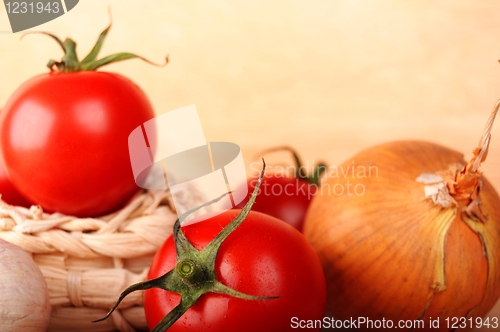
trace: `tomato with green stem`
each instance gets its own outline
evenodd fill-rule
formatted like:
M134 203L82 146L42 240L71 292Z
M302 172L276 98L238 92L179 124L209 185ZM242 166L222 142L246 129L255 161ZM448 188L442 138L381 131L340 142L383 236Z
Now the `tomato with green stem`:
M251 211L262 176L247 205L241 210L231 210L211 217L201 222L191 221L189 225L181 227L180 223L188 214L183 215L175 222L173 236L168 239L156 254L149 273L149 280L131 286L122 293L115 306L104 319L108 317L126 295L137 290L145 290L144 305L148 326L154 332L167 331L243 331L293 331L296 322L308 322L322 319L325 311L326 291L324 276L318 258L305 238L296 229L269 215Z
M252 210L267 214L286 222L300 231L302 231L304 220L311 200L318 190L322 173L326 170L326 164L319 162L313 170L310 175L308 175L302 162L295 150L289 147L279 147L264 151L264 153L279 151L289 151L292 155L295 162L295 168L292 176L279 172L267 175L263 178L258 195L258 200ZM258 177L250 177L247 182L248 190L248 196L236 207L241 208L248 202L257 182Z
M111 26L100 34L96 45L81 62L76 55L76 43L67 37L64 41L49 33L42 33L54 39L65 52L61 61L49 61L50 72L33 77L19 87L8 100L0 117L0 136L3 161L9 177L15 186L27 199L51 212L59 212L80 217L97 216L111 212L124 205L138 190L133 174L128 151L128 136L137 127L154 117L154 111L145 93L130 79L116 73L96 71L102 66L119 61L135 58L146 59L130 53L120 53L97 59L98 54Z

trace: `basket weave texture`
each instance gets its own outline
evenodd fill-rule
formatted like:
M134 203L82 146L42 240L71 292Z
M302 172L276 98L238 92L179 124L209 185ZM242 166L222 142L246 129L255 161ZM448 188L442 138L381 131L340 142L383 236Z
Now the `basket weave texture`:
M146 279L149 267L155 253L171 233L177 214L169 191L161 190L141 191L121 210L100 218L78 218L57 213L52 214L44 213L40 207L33 206L29 209L9 205L0 200L0 238L17 245L30 253L44 275L49 291L52 313L49 331L115 331L130 332L147 330L142 301L142 292L134 292L127 297L109 319L99 323L90 322L105 316L123 290L130 285Z

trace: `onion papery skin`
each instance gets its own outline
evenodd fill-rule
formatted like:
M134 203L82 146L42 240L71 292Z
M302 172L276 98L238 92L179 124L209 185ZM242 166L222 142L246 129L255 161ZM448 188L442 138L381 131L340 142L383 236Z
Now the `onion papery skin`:
M432 331L444 331L451 330L445 322L446 318L459 317L484 317L493 306L500 295L500 198L491 184L483 176L479 177L483 184L480 193L483 214L488 217L484 223L470 219L461 211L461 207L442 208L424 195L424 184L415 181L422 173L433 173L449 169L450 165L458 163L466 165L461 153L432 143L421 141L398 141L380 145L363 151L338 167L345 172L335 176L327 175L317 195L313 198L304 225L304 234L316 251L322 263L327 281L328 307L334 317L338 319L366 317L372 320L392 320L396 325L399 320L411 320L422 319L429 331L429 319L440 318L440 326ZM363 194L358 195L354 193L338 195L340 186L346 187L349 182L352 188L364 188ZM356 171L345 171L349 167L355 167Z

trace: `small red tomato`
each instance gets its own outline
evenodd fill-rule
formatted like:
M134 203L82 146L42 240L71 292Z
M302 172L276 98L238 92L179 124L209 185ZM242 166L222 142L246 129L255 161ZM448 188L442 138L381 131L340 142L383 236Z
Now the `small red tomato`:
M101 215L119 208L139 189L134 180L128 150L128 135L138 126L155 116L147 97L133 82L118 74L92 71L69 73L55 72L34 77L22 85L8 100L0 118L1 147L4 162L11 180L24 196L42 206L45 210L83 217Z
M272 216L286 222L300 231L302 231L303 222L311 199L317 191L317 186L299 178L285 177L277 175L270 175L264 177L255 203L252 209ZM248 179L248 196L237 207L242 208L248 201L250 196L254 189L258 178Z
M318 258L302 234L292 227L266 214L251 211L242 224L227 237L218 250L215 265L217 280L235 290L249 295L270 296L278 296L278 298L263 300L249 300L216 293L206 293L169 328L168 332L209 331L233 331L244 332L267 331L295 331L297 324L310 320L321 320L325 314L326 290L323 272ZM227 225L239 214L240 210L230 210L201 222L182 227L185 236L196 249L201 250ZM149 328L153 329L179 302L180 298L178 294L152 287L144 292L144 307ZM152 264L149 274L149 280L158 277L175 268L176 264L176 253L173 237L170 237L158 251ZM320 331L311 327L311 331Z
M61 62L51 60L48 65L51 69L50 73L35 76L20 86L8 100L0 117L0 134L3 162L13 184L29 200L42 206L45 210L83 217L104 215L121 207L139 190L133 175L128 149L128 136L137 127L154 117L154 111L146 95L135 83L120 74L95 71L101 66L121 60L140 57L129 53L116 54L97 60L97 54L110 28L102 32L94 49L80 62L76 56L76 44L69 38L63 41L49 34L52 38L56 39L66 53Z
M326 169L325 163L318 163L313 170L312 174L308 176L302 163L295 150L289 147L278 147L266 151L265 153L284 150L291 153L295 161L295 167L293 176L287 176L281 172L264 176L260 188L256 201L252 208L255 211L261 212L270 215L279 219L302 231L305 216L312 198L317 192L321 175ZM258 177L252 177L247 181L248 193L245 199L236 206L241 209L248 202L257 183Z

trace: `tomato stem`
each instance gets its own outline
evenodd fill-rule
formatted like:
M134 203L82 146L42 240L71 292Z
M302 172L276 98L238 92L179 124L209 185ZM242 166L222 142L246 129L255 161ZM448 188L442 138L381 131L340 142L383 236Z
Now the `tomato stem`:
M215 270L215 263L220 247L230 234L239 227L249 214L254 203L265 172L265 163L263 159L263 168L257 183L249 201L240 212L203 250L199 251L189 242L181 228L181 223L189 215L203 207L218 201L228 194L228 193L183 214L175 222L173 228L173 235L176 251L176 267L158 278L138 283L130 286L122 293L114 306L105 317L93 322L97 322L107 319L125 297L132 292L138 290L146 290L152 288L158 288L181 294L181 301L174 309L167 314L153 330L153 332L160 332L164 331L174 324L203 294L211 292L223 294L247 300L271 300L280 296L258 296L242 293L219 282Z
M85 58L80 62L77 55L76 48L77 44L74 40L67 38L63 41L53 34L45 32L31 32L24 34L43 34L52 38L60 45L64 52L64 54L60 62L52 59L47 63L47 67L52 71L67 72L87 71L96 70L105 65L129 59L137 58L155 66L162 67L168 64L169 60L168 55L164 64L156 64L143 57L130 53L123 52L107 56L98 60L97 57L111 27L111 22L108 27L100 33L95 45Z
M189 258L178 263L176 267L176 270L182 278L187 279L188 279L193 276L194 273L196 268L195 263L191 260Z
M327 170L327 165L323 162L319 162L313 169L310 175L307 174L305 167L297 152L292 148L288 146L280 146L275 148L267 149L261 153L268 153L280 151L287 151L291 153L295 163L295 167L297 168L296 177L300 179L304 180L309 183L319 187L322 174Z

